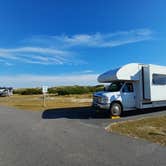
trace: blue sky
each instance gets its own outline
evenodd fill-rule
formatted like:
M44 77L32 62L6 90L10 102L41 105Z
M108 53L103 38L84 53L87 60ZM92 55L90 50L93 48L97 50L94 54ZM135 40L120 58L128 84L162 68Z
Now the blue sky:
M136 62L140 63L166 65L166 2L162 0L112 0L60 0L0 0L0 60L1 68L0 72L1 78L1 86L28 87L38 87L42 85L54 86L61 85L93 85L97 84L96 77L107 70L120 66L127 63Z

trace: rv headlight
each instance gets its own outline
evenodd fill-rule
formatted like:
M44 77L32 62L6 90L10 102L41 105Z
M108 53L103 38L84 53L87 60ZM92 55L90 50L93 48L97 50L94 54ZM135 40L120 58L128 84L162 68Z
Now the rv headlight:
M104 96L101 98L101 103L108 103L108 97Z

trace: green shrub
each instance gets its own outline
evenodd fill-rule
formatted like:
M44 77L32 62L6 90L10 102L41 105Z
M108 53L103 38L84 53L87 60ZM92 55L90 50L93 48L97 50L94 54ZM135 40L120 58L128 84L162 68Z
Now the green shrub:
M60 95L64 95L75 94L81 94L92 93L94 92L103 90L104 86L102 85L99 85L95 86L67 86L57 87L49 88L48 92L51 93L52 93Z
M79 94L83 94L92 93L94 92L103 90L104 86L103 85L89 86L80 86L74 85L76 86L66 86L54 87L48 88L48 93L51 94L58 95L62 95ZM25 89L21 88L23 89L18 89L14 90L15 95L16 94L27 95L42 94L42 89L40 88L23 88Z
M29 95L42 94L42 92L41 88L27 88L23 89L18 89L14 90L14 93L17 94L25 95Z

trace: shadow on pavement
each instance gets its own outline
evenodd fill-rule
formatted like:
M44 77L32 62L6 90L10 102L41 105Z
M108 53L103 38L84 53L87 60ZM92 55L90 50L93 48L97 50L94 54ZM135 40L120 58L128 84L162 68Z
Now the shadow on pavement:
M61 118L78 119L91 119L89 118L94 119L92 118L97 119L101 119L110 118L109 115L108 111L102 111L98 112L92 108L90 107L76 107L72 108L61 108L45 110L42 115L42 118L45 119L54 119Z
M72 108L61 108L51 109L45 110L42 114L42 118L45 119L55 119L60 118L77 119L109 119L110 117L110 116L109 112L104 110L98 111L97 111L91 107L76 107ZM148 116L148 114L158 112L162 112L166 110L166 107L162 108L161 108L138 110L124 112L122 117L129 117L133 116L142 115L144 114Z

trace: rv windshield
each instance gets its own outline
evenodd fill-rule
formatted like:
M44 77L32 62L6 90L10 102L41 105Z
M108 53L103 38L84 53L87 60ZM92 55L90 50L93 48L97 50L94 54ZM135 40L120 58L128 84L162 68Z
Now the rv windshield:
M120 91L121 88L124 83L125 82L115 82L111 83L107 90L107 91L112 92L116 92Z

